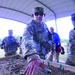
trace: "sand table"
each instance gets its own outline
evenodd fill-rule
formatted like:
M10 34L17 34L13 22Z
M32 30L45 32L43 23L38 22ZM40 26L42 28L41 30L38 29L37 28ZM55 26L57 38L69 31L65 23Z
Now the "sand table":
M0 63L0 75L23 75L24 70L25 70L27 65L27 61L20 57L13 56L12 58L3 59L3 61L1 58ZM75 75L75 73L73 72L64 70L64 67L62 70L60 65L60 68L57 68L50 65L49 64L47 65L44 64L46 68L50 69L52 72L48 74L45 73L41 71L41 68L38 68L37 73L36 71L35 75Z

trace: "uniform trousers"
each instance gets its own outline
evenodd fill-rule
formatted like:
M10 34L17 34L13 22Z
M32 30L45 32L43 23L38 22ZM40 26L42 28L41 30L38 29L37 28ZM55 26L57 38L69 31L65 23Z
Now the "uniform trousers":
M58 63L59 63L59 52L58 54L55 50L53 53L49 52L49 54L47 56L46 60L53 61L53 57L54 59L54 61Z

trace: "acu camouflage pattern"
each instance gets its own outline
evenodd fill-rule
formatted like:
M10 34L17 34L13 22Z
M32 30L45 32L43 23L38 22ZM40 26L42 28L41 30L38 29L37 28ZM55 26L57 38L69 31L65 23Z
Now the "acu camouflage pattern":
M66 61L66 64L73 65L75 65L75 30L73 29L72 29L69 34L69 47L68 51L69 49Z
M27 59L28 63L29 62L36 59L40 59L40 58L36 51L37 50L40 52L42 48L42 46L43 42L45 46L47 42L49 44L51 45L47 45L51 47L49 47L51 50L54 45L53 41L51 40L49 40L48 34L48 30L45 28L47 28L46 24L42 23L40 24L42 25L40 25L36 23L35 22L34 20L30 22L24 30L23 38L22 41L22 45L21 45L24 58ZM45 47L45 49L46 49L46 48ZM49 51L50 51L50 50L49 49Z
M17 40L16 38L12 36L13 37L6 37L2 42L1 46L4 46L4 51L7 53L10 53L15 52L19 49L17 49L18 47L18 43L14 41L18 41ZM6 48L5 46L6 44L7 46Z
M19 50L20 50L19 54L22 54L22 47L21 49L22 40L19 40Z

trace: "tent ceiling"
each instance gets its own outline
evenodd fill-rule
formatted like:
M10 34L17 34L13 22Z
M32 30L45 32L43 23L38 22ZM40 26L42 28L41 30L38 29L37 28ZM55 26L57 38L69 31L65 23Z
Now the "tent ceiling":
M55 19L55 15L57 19L58 18L69 16L73 13L75 12L75 0L0 0L0 18L4 18L13 20L18 21L24 23L29 23L32 19L32 15L31 17L32 11L32 9L37 6L39 6L44 7L44 8L46 12L46 16L44 21L46 22L47 21Z

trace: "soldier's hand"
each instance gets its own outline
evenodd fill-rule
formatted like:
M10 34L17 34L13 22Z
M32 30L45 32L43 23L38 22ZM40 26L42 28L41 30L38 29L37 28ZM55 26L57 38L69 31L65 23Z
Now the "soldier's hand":
M40 60L33 60L35 61L31 61L28 65L24 73L24 75L34 75L38 68L39 67L40 67L44 70L47 71L49 70L45 68L43 64Z

